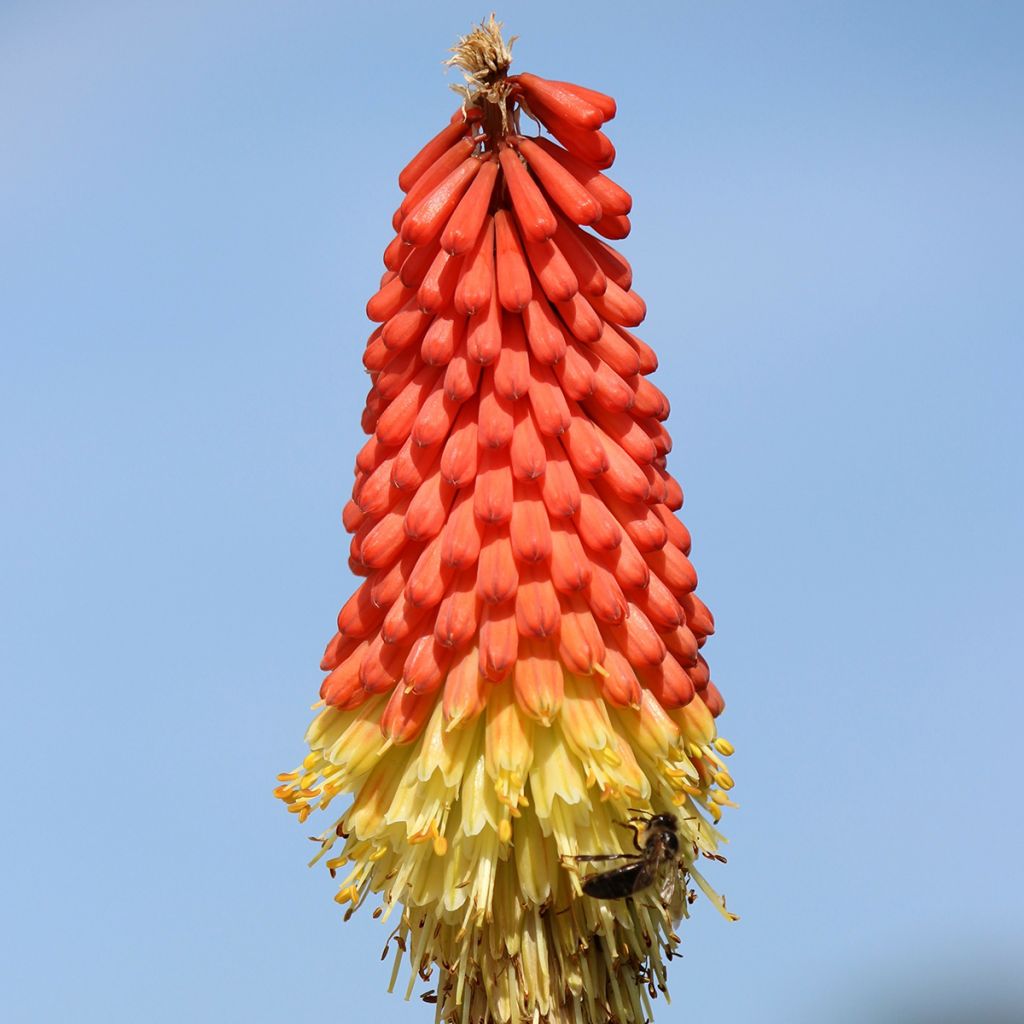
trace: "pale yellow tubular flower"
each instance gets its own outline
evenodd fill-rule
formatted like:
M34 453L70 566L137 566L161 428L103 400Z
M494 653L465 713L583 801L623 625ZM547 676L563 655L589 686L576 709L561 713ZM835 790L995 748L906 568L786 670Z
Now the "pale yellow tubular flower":
M574 857L631 850L630 809L678 812L686 876L728 917L723 901L694 864L698 855L715 855L723 840L711 822L717 794L709 755L717 752L714 721L698 697L685 707L667 712L645 692L639 709L608 707L591 680L566 673L561 710L549 726L540 726L520 709L507 682L490 688L485 713L451 727L439 700L421 734L408 746L386 745L379 726L384 701L376 699L351 712L328 707L316 717L307 735L312 750L301 773L285 773L286 802L307 803L325 778L355 798L349 810L320 837L328 865L340 875L337 899L351 910L376 893L385 919L398 912L394 958L409 962L408 997L421 977L437 989L439 1019L513 1021L641 1021L650 1016L650 998L666 989L666 964L680 941L657 891L651 889L630 900L596 900L582 894L579 880L592 869Z

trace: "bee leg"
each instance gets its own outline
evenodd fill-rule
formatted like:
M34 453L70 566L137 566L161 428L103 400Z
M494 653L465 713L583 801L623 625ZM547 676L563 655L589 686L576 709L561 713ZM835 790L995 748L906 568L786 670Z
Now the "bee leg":
M626 853L618 853L616 854L586 855L563 855L561 859L566 860L589 862L623 859L632 861L640 859L637 855Z
M615 824L627 829L632 832L632 838L633 844L636 850L642 853L643 849L639 842L639 829L636 823L639 819L631 819L627 822L622 822L616 821Z

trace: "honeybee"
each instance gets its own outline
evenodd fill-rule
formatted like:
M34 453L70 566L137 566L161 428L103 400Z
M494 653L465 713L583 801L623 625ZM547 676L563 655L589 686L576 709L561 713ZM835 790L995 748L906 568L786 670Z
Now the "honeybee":
M570 859L587 862L621 860L627 862L619 866L596 872L582 879L581 886L584 894L597 899L625 899L657 884L660 898L676 923L683 915L688 897L685 864L680 855L679 823L676 815L669 813L651 814L639 810L627 825L634 833L633 840L637 853L580 855Z

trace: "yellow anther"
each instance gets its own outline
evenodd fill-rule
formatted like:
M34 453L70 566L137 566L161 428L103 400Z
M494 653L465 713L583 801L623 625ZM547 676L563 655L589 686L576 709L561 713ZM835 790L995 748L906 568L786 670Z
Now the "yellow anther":
M714 742L715 747L719 753L726 757L731 756L734 752L734 746L727 740L722 737L718 737Z
M446 854L448 847L447 839L443 836L439 835L435 837L433 844L434 854L440 857Z
M720 903L718 908L726 919L732 921L737 921L741 918L736 914L728 910L726 906L726 899L724 895L720 897Z
M309 805L305 805L299 812L298 819L300 823L304 822L309 816L312 810L312 809Z
M301 766L306 770L310 770L316 766L320 760L320 753L316 751L311 751L304 759Z
M319 772L315 771L309 771L303 775L299 783L299 789L308 789L315 781L319 776Z
M714 823L716 824L721 820L722 812L719 806L715 803L709 803L708 808Z
M723 770L718 772L713 776L715 781L723 790L730 790L734 785L734 781L727 771Z
M385 846L380 846L367 858L371 862L377 862L387 855L389 849ZM421 837L421 840L427 837Z
M283 782L288 782L293 781L298 778L300 774L298 770L294 771L279 773L277 776L278 781Z
M509 820L504 818L499 822L498 833L499 841L503 843L507 843L511 840L512 834L512 826Z
M357 886L353 884L339 890L334 899L339 904L347 902L356 903L360 894Z
M348 857L344 855L340 855L325 862L327 869L336 870L345 865L348 861Z

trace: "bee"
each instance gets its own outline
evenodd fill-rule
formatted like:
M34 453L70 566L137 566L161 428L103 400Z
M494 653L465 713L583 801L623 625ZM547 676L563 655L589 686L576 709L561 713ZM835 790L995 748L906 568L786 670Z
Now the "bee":
M621 860L627 862L620 866L593 873L582 880L581 885L584 894L599 899L625 899L643 891L658 883L660 900L670 909L673 920L677 921L683 916L687 893L685 864L680 855L679 823L676 815L670 813L652 814L638 810L627 826L633 831L633 843L638 853L581 855L571 859L587 862Z

